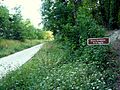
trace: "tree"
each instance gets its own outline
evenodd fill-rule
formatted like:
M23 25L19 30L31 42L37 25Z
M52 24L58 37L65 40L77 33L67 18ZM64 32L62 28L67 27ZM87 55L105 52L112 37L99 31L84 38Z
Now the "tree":
M2 6L0 6L0 37L2 38L6 38L7 32L9 25L9 11L6 7Z
M77 13L81 0L68 0L70 1L66 0L57 0L51 1L53 0L49 1L51 0L44 0L43 2L42 9L43 23L45 27L46 28L54 32L54 34L59 34L64 33L64 27L63 29L64 25L65 25L69 23L70 24L73 26L77 23L76 22Z
M95 18L98 22L104 26L109 29L117 29L118 27L118 17L119 9L120 1L118 0L84 0L88 2L86 3L90 3L88 4L91 9L90 8L91 11L92 16L93 14L93 18Z

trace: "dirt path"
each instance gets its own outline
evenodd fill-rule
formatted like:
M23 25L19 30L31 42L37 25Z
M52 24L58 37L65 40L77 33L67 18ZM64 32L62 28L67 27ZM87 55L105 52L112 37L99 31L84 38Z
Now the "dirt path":
M37 45L27 49L21 51L11 55L1 58L0 59L0 78L4 77L9 71L15 70L19 67L21 66L29 60L31 59L29 58L32 58L39 50L43 45L44 44L39 44L41 45Z

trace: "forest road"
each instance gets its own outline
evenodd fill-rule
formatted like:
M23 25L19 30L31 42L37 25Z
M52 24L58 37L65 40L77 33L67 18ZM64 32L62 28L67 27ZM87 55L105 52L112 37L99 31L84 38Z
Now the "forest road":
M34 46L30 48L23 50L11 55L1 58L0 59L0 79L5 76L7 76L5 75L11 71L15 70L21 66L29 60L42 48L43 44L39 44L39 45Z

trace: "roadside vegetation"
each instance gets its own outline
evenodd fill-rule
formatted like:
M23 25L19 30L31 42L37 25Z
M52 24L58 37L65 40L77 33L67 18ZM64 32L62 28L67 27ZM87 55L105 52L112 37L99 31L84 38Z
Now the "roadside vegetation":
M115 81L116 73L112 70L115 69L111 66L109 65L113 65L114 61L107 61L106 67L105 70L102 64L105 64L96 60L90 60L91 59L85 60L88 56L81 56L82 58L82 60L79 58L76 59L76 56L69 58L71 57L68 57L70 50L66 48L65 50L64 45L64 43L55 41L56 42L50 42L44 45L44 47L29 61L17 70L10 73L4 78L3 77L0 81L0 89L3 90L25 90L23 89L30 90L55 90L53 89L60 90L113 90L113 88L115 85ZM88 62L84 62L89 60L91 61L87 63ZM99 56L99 60L101 59ZM96 56L95 56L96 58L98 57Z
M11 40L1 39L0 42L0 58L14 53L22 50L33 46L39 44L43 42L43 40L26 40L23 42L16 40ZM44 41L45 41L45 40L44 39Z
M111 48L111 45L99 45L95 46L91 45L91 46L87 45L87 39L90 38L98 38L109 37L106 33L106 31L112 29L116 29L119 27L119 23L118 23L120 19L115 17L115 16L119 16L118 9L118 5L119 1L117 0L111 0L111 3L109 0L104 2L104 0L97 0L93 1L89 0L45 0L43 1L42 12L43 18L44 30L52 31L55 37L55 40L47 43L44 46L31 60L17 70L9 73L6 77L2 78L0 81L0 90L116 90L117 81L119 74L119 66L117 63L116 56L113 52ZM109 9L110 13L107 13ZM23 38L20 40L24 40ZM37 34L32 34L35 35ZM52 37L54 36L49 36Z
M54 34L50 31L45 31L34 27L30 21L29 19L25 20L23 20L23 19L20 12L20 7L18 7L14 8L14 9L16 13L14 14L10 14L9 11L6 6L0 5L0 58L14 53L27 48L30 47L35 46L33 45L39 44L44 41L49 40L55 39L54 38L52 34Z

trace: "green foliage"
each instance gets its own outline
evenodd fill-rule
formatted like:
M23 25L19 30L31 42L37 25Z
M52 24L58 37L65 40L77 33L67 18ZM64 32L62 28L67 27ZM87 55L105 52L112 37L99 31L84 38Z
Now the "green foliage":
M3 6L0 6L0 37L1 37L5 38L7 34L7 30L9 26L9 22L10 24L9 19L9 12L7 8Z
M108 25L108 22L110 25L110 22L115 21L116 24L116 19L112 16L116 16L117 13L113 14L114 10L111 10L110 17L110 19L108 15L109 15L107 10L109 5L105 2L104 4L103 1L105 0L99 0L99 4L97 0L91 0L92 2L90 4L86 2L90 1L88 0L84 0L85 2L81 3L81 0L69 0L67 3L66 0L56 0L52 1L48 0L44 0L43 2L43 6L42 10L43 18L44 28L51 31L57 36L57 40L62 41L62 44L58 42L52 43L53 44L48 44L29 62L18 70L7 75L7 77L0 80L0 88L1 90L10 89L15 89L19 90L24 89L31 89L35 90L39 89L44 90L52 90L56 89L65 90L95 90L108 90L115 89L115 80L117 75L113 67L117 66L116 65L116 62L110 58L110 47L108 46L88 46L87 43L87 39L90 38L98 38L105 37L105 29L101 26L98 25L96 21L92 18L92 14L93 15L95 19L102 21L102 24ZM37 34L42 33L35 30L33 31L34 28L32 26L29 22L27 22L21 25L23 25L28 26L21 30L25 30L22 34L27 36L24 38L30 38L28 39L36 38L36 36L34 37L35 33ZM27 30L31 33L27 35L26 29ZM37 38L41 38L41 36L37 36ZM47 36L43 33L42 34L43 36ZM111 5L115 5L113 2ZM112 8L116 9L114 6ZM94 12L97 11L97 14ZM114 22L113 22L111 26L112 26ZM89 5L91 4L92 6ZM98 15L99 17L96 16Z
M85 4L83 5L87 7L85 8L90 8L91 14L92 14L94 19L96 19L96 21L100 22L98 23L104 26L109 29L118 29L119 23L118 25L119 18L118 20L119 13L118 15L119 11L120 7L119 9L120 1L118 0L85 0L84 2ZM86 4L87 2L87 6Z
M48 31L49 30L53 31L54 34L59 34L64 33L64 29L63 26L69 23L69 24L74 25L76 22L76 16L79 5L79 1L75 3L76 2L71 0L67 2L63 0L63 1L56 0L54 1L50 0L52 1L48 0L44 0L43 2L42 9L43 22L45 29L46 27Z
M53 43L49 42L49 44L47 43L38 53L35 57L16 71L12 72L9 74L4 78L0 80L0 89L3 90L15 89L19 90L23 89L42 90L58 90L56 89L63 90L107 90L111 89L114 90L114 86L116 85L113 85L115 76L116 74L110 69L112 68L108 68L102 72L100 72L97 68L102 69L94 64L96 64L95 62L89 63L80 62L80 61L64 63L64 59L65 61L67 58L67 56L70 51L68 49L60 48L65 44L63 43L55 42Z
M79 7L79 10L77 18L77 24L74 26L70 25L72 24L67 24L63 26L63 31L65 32L61 34L62 36L62 40L66 41L64 42L69 42L71 46L71 48L73 51L77 49L81 49L82 52L82 50L86 45L87 47L87 39L90 38L98 38L105 37L105 29L98 25L97 24L95 21L95 20L92 19L90 15L89 17L89 13L85 13L88 12L82 9L85 9L81 7L80 9Z
M31 24L30 20L23 20L23 19L20 12L21 12L19 6L18 8L16 7L15 9L16 13L14 14L10 14L8 9L4 6L0 6L0 38L7 39L22 40L22 41L26 39L39 39L37 38L42 39L38 37L42 37L41 30L36 28Z
M86 65L88 72L85 73L87 74L91 73L94 75L95 72L92 72L92 70L97 72L96 73L95 75L98 75L98 77L94 77L92 79L92 75L88 80L85 80L81 81L81 77L80 80L78 83L82 82L83 84L78 90L86 90L90 89L101 90L108 90L110 85L113 90L114 86L115 76L116 74L112 76L111 72L113 72L112 65L112 64L116 66L116 62L107 57L110 55L110 46L88 46L87 43L87 39L90 38L99 38L108 37L104 34L106 33L104 28L98 24L97 20L101 20L100 21L103 25L107 27L110 26L110 28L117 28L115 27L117 26L114 27L115 23L117 22L115 18L113 18L113 16L112 11L115 12L112 9L110 13L108 13L108 7L109 9L107 1L104 3L103 1L105 0L102 0L98 2L98 0L90 1L92 3L88 3L89 1L90 0L86 0L82 2L81 6L75 7L74 6L73 2L69 1L67 3L57 0L54 1L56 2L50 2L47 0L45 0L43 8L43 17L44 15L43 21L45 29L50 27L50 31L51 29L57 37L56 38L59 42L60 40L65 43L63 44L65 45L60 48L64 48L66 50L68 49L69 51L67 55L65 60L62 60L63 64L73 63L71 64L77 63L81 64L81 63ZM104 76L100 76L106 78L102 81L106 83L106 87L101 81L100 82L98 78L101 74ZM91 83L95 81L95 85L94 89L89 83L88 85L86 84L87 82L84 83L83 81L88 81L88 83L91 82ZM115 21L110 25L110 22L113 22L109 20L111 19L112 17ZM73 84L71 83L70 82L67 87L66 85L67 89L72 89L68 87ZM97 89L97 85L102 88ZM64 81L65 78L59 81ZM85 76L85 74L83 78L88 78ZM51 8L53 8L53 11L51 11ZM90 67L91 67L90 73L89 71ZM117 13L115 13L113 14L117 15ZM84 72L80 72L80 74L82 73ZM98 83L96 79L98 79ZM89 87L90 88L86 88L86 87ZM47 9L45 8L46 6L47 8ZM55 17L58 16L58 18ZM78 76L77 79L79 79ZM70 79L71 78L67 79L70 80ZM66 80L65 83L67 83ZM60 85L58 84L57 84L58 86ZM79 87L81 85L80 83ZM93 69L96 68L95 70ZM86 86L85 88L84 85ZM109 16L110 14L110 18ZM93 68L92 66L93 64Z
M23 42L16 40L12 40L0 39L0 58L14 53L19 51L33 46L39 44L43 42L44 41L38 40L26 40Z
M44 31L43 33L42 31L43 39L48 40L54 40L53 32L49 31Z

